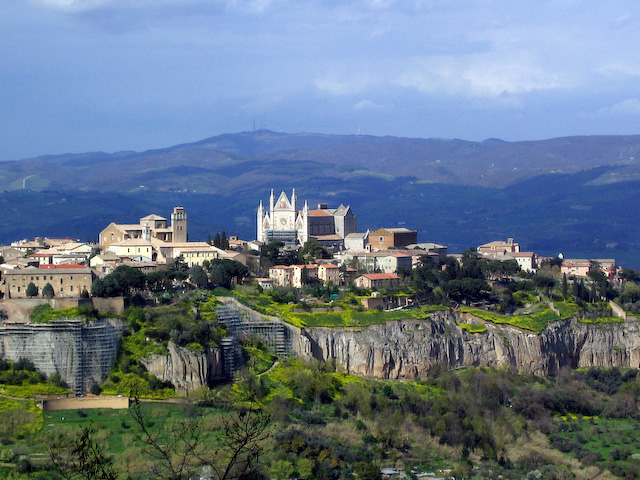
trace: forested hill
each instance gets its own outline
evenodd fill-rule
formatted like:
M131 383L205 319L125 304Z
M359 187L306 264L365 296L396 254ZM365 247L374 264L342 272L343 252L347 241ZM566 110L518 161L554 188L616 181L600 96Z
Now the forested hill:
M297 189L298 197L311 203L350 204L358 216L359 230L384 226L405 226L419 230L419 240L447 244L452 252L500 238L515 237L525 249L547 254L619 258L630 266L639 267L640 212L632 207L640 196L640 136L571 137L529 142L509 142L493 139L480 142L457 140L311 134L284 134L265 131L221 135L193 143L144 152L68 154L1 163L0 176L0 204L4 210L0 225L0 243L37 235L93 239L111 220L127 224L153 212L167 217L174 205L184 205L188 212L190 240L199 240L223 229L249 239L255 237L255 215L259 200L267 201L270 189L285 190Z
M501 188L540 175L555 173L574 173L602 166L616 166L592 181L597 184L640 179L640 136L608 136L568 137L537 141L507 142L495 139L477 142L454 139L421 139L356 135L284 134L265 131L221 135L196 142L146 152L92 153L49 156L19 161L4 162L0 177L0 190L73 190L77 189L128 192L142 190L229 194L240 188L263 188L266 182L276 185L291 177L307 179L310 175L347 181L351 179L414 177L416 181Z

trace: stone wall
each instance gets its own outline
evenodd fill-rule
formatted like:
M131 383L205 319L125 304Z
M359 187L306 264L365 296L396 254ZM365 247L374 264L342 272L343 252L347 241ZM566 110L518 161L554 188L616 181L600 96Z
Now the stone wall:
M69 398L45 400L42 401L42 408L44 412L59 410L66 410L89 409L99 408L122 409L128 409L130 404L130 399L126 397L94 396L92 397L87 397Z

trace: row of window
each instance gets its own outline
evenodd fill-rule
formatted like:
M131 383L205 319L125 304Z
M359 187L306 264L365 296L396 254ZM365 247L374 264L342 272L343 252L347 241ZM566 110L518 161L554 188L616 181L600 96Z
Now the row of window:
M27 288L25 285L21 285L23 286L16 286L17 292L21 292L21 290L22 288L25 292ZM89 287L85 286L79 289L80 291L85 290L89 291ZM72 285L70 286L69 287L69 292L73 292L74 290L74 286ZM59 291L62 292L64 292L64 287L61 286Z

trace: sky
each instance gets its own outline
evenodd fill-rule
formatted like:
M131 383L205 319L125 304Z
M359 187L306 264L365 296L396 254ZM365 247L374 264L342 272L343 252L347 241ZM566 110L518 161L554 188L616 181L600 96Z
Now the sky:
M572 135L640 134L640 7L635 1L519 0L107 0L1 0L0 9L0 160L13 160L48 154L157 149L221 134L264 128L280 132L385 135L430 138L533 140Z

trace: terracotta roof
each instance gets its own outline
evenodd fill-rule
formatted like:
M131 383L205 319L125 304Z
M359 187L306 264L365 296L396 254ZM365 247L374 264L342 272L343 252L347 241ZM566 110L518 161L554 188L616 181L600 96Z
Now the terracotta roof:
M317 217L324 216L332 216L332 214L326 209L317 209L315 210L309 210L309 216L319 216Z
M398 275L389 273L374 273L370 274L363 274L362 276L368 279L373 280L390 280L397 279L401 278Z
M318 267L320 267L332 269L336 269L340 268L336 265L332 264L323 264Z

